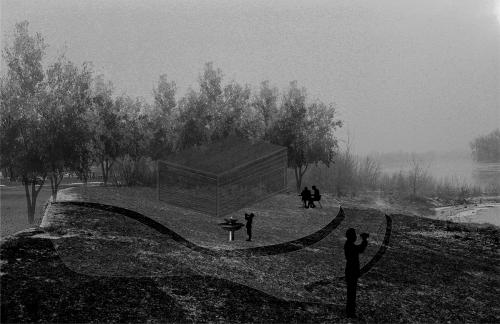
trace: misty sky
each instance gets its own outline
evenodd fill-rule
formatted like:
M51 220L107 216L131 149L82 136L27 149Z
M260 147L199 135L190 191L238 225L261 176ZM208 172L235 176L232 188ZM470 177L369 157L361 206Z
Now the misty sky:
M68 58L77 63L92 61L96 70L114 83L116 92L142 97L151 102L151 90L161 74L165 73L178 85L178 97L183 96L188 88L197 86L197 79L205 62L211 61L224 72L226 82L232 80L257 87L261 81L268 80L280 89L286 88L292 79L307 88L311 97L336 104L346 127L338 135L345 140L348 132L356 152L391 151L468 150L468 143L476 136L487 133L500 126L500 1L476 0L391 0L269 1L138 1L0 0L2 45L16 22L28 19L31 31L41 31L50 47L47 51L47 61L51 63L58 54L65 51Z

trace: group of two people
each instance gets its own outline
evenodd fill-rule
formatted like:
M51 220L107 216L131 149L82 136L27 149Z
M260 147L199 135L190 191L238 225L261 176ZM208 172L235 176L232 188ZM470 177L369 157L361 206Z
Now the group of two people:
M321 196L319 190L313 185L312 187L313 193L306 187L305 186L300 195L305 208L314 208L316 207L314 203L316 201L320 202Z

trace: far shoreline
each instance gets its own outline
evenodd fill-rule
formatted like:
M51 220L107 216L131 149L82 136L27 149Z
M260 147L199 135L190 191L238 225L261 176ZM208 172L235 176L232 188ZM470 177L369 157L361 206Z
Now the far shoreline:
M376 209L389 214L401 214L411 216L423 217L429 219L460 224L469 224L476 227L481 227L494 226L500 229L500 215L498 215L499 220L496 222L476 222L471 218L480 210L487 208L498 208L500 211L500 196L496 195L482 195L468 198L461 201L457 199L449 199L445 200L439 198L422 196L412 197L405 197L389 194L381 195L373 192L369 192L352 197L331 197L340 205L363 209L368 208ZM459 221L460 217L456 216L460 213L468 213L461 218L469 218L464 221ZM438 212L444 212L443 218L438 215Z

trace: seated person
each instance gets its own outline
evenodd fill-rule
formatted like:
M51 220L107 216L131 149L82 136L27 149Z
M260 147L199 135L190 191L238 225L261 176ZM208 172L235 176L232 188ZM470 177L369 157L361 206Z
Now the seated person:
M315 201L319 202L319 204L321 207L321 203L319 201L321 200L321 194L319 193L319 189L314 186L312 186L313 191L313 195L311 197L311 202L310 200L309 205L313 208L317 206L313 204Z
M311 194L310 190L306 187L304 187L304 188L300 195L303 198L301 198L304 205L304 208L309 208L309 207L311 200Z

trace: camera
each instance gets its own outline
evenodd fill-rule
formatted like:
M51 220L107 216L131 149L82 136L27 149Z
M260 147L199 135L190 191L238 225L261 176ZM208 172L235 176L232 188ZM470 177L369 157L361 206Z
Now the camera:
M366 240L369 236L369 234L367 233L363 233L359 235L361 236L361 238Z

